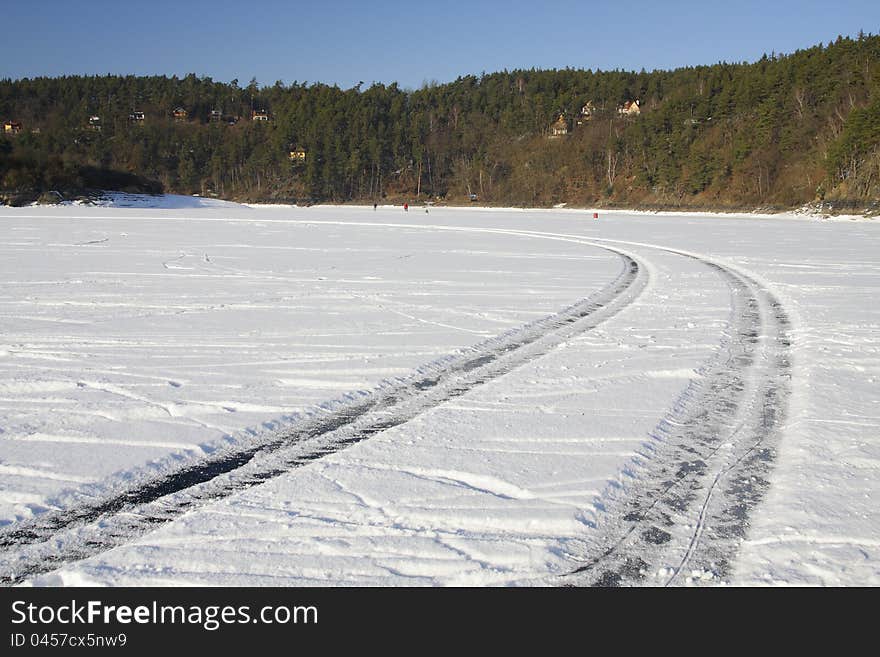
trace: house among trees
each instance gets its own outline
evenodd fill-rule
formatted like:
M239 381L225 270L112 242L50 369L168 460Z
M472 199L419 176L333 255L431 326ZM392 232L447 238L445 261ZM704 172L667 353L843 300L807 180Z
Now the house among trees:
M622 105L618 109L618 114L622 116L636 116L640 114L640 100L635 100L633 101L627 101Z
M592 101L587 101L585 105L582 108L576 120L576 126L582 126L592 119L596 111L595 106Z
M102 124L101 117L97 115L92 115L94 116L90 116L88 120L89 128L94 131L99 132L102 130Z
M305 162L306 158L306 152L304 148L299 147L289 149L289 159L296 163L301 163Z
M550 127L550 138L555 138L567 135L568 133L568 124L563 113L560 113L557 119Z
M214 123L218 123L222 121L222 112L217 109L213 109L210 111L209 122Z
M175 121L179 122L183 122L187 120L188 114L187 110L181 107L178 107L173 110L173 116Z
M279 198L343 202L389 198L456 198L467 205L466 191L498 205L524 205L676 204L681 206L798 207L817 198L871 209L880 196L880 147L874 102L880 93L880 35L850 39L752 63L724 63L634 74L626 71L532 70L503 71L413 90L378 84L362 94L327 85L302 83L270 86L227 84L196 77L71 76L0 81L0 187L76 185L74 167L97 167L141 176L146 190L154 179L169 193L207 193L208 185L223 197L256 200ZM185 123L174 123L175 100L194 113ZM89 129L91 112L100 112L102 132ZM41 174L48 162L65 164L62 170ZM645 120L640 117L642 96L648 101ZM137 106L150 108L150 126ZM37 126L44 128L41 139L30 138ZM293 152L307 144L305 159ZM103 118L114 140L103 134Z

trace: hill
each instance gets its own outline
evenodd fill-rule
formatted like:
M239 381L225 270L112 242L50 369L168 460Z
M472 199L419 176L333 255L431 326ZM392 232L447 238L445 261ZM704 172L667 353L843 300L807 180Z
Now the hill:
M206 195L237 200L318 201L336 202L432 198L461 203L473 198L489 204L544 206L565 202L571 205L702 208L789 208L820 200L843 209L876 207L880 192L880 37L864 34L784 55L770 54L753 63L723 63L666 71L518 70L462 77L450 83L408 91L395 84L345 89L321 84L295 83L260 87L254 79L246 87L197 77L81 76L0 81L0 118L6 122L0 141L0 188L8 198L33 196L50 188L75 193L91 187Z

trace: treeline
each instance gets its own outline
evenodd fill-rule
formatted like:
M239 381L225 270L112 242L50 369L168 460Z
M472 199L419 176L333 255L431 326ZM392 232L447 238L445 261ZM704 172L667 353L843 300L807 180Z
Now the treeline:
M864 205L880 198L880 37L865 34L785 55L769 55L754 63L723 63L665 71L518 70L462 77L453 82L406 92L395 84L348 88L304 83L239 86L196 77L66 77L0 81L0 119L17 122L0 140L0 191L40 190L52 184L52 171L78 176L83 171L132 174L129 186L154 184L170 192L215 195L229 199L345 202L390 199L465 201L475 195L481 202L535 206L555 204L708 207L790 207L821 199ZM617 110L624 102L639 100L640 115L623 117ZM569 134L551 138L550 125L562 114ZM253 114L266 111L269 121L252 121ZM588 118L579 114L588 102L592 104ZM305 152L304 159L290 157L297 148ZM185 109L186 117L173 117L175 108ZM143 121L130 115L143 111Z

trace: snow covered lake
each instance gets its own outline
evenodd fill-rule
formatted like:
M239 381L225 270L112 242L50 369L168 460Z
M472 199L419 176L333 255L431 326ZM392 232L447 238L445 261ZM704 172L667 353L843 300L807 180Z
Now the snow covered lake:
M878 223L785 217L677 216L557 211L331 207L249 207L210 201L156 202L132 197L125 206L0 208L0 572L6 580L41 584L332 585L688 584L693 583L880 584L880 343ZM59 570L40 566L63 551Z

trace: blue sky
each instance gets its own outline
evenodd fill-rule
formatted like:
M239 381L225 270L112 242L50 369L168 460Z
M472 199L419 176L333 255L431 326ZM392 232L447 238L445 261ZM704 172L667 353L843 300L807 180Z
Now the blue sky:
M880 1L829 2L778 0L643 2L590 1L522 2L439 0L432 1L323 2L154 0L138 3L115 0L18 2L3 0L0 79L73 74L206 75L223 82L238 79L243 86L255 76L261 85L295 81L323 82L347 88L359 82L399 82L404 88L416 88L429 81L448 82L461 75L517 68L664 69L722 61L752 61L771 51L786 53L845 35L880 32Z

